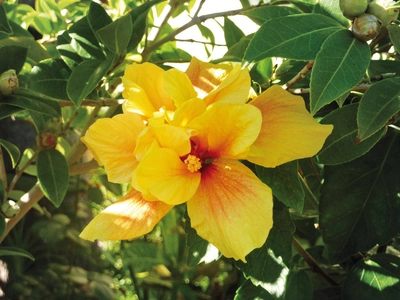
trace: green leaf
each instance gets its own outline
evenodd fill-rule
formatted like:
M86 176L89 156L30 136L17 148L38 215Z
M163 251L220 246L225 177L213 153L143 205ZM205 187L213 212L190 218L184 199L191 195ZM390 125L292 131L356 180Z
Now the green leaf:
M73 39L69 36L67 31L62 34L57 36L57 45L56 47L61 57L71 70L72 70L82 62L83 62L83 59L72 46L71 44Z
M62 15L58 6L56 2L51 0L35 0L35 7L38 13L33 20L37 26L38 25L36 21L39 17L43 17L43 20L46 20L48 24L42 34L54 34L60 31L65 29L66 25L65 19Z
M133 265L135 269L135 272L147 271L153 267L160 264L166 264L162 249L155 245L144 241L136 240L130 243L129 246L122 250L122 254L124 265Z
M15 247L11 247L1 246L0 249L0 256L21 256L29 259L33 261L35 261L35 258L28 252L23 249Z
M298 212L302 212L304 204L304 193L301 182L299 178L298 171L298 165L297 161L293 161L279 166L275 168L266 168L256 165L256 172L259 178L272 189L274 195L282 202L287 206L292 208Z
M246 50L251 39L249 36L245 36L237 43L230 48L225 54L223 58L226 60L231 61L236 61L241 62L244 56Z
M13 32L7 17L6 12L3 5L0 5L0 32L3 32L7 34L11 35Z
M96 32L106 26L112 23L112 20L103 7L103 6L97 3L92 1L90 4L90 7L88 12L87 15L88 22L93 32L97 34Z
M368 70L368 74L372 77L377 76L381 78L382 75L386 75L388 74L392 75L393 72L396 76L400 76L400 61L384 60L371 60Z
M128 14L131 18L133 27L132 35L128 43L127 52L133 51L141 41L147 27L147 15L150 8L155 5L163 1L164 0L152 0L144 3L140 6L130 11Z
M190 223L190 219L186 215L185 227L185 231L187 235L186 238L186 243L188 247L187 265L190 267L194 267L199 264L202 259L206 254L209 243L198 235L195 229L191 227Z
M66 159L59 151L54 149L49 151L43 150L40 151L37 158L37 173L39 182L45 196L57 207L59 207L63 200L67 192L69 184L69 168Z
M292 249L293 235L295 228L292 222L287 208L279 202L274 202L274 208L273 212L274 224L270 232L266 242L262 247L254 250L248 255L246 257L247 263L240 261L236 262L238 267L243 271L246 277L251 279L252 283L257 286L261 286L272 294L278 293L283 293L283 286L279 286L281 281L286 281L288 270L287 266L291 263L292 257Z
M285 296L284 300L306 300L313 299L313 285L311 280L306 271L301 270L296 272L291 272L288 277L286 288Z
M0 179L0 202L3 203L4 203L5 199L5 188L3 180ZM2 236L3 233L0 232L0 236ZM1 219L4 219L4 217L0 216ZM0 142L2 141L1 139Z
M21 70L26 57L27 60L31 60L30 64L35 64L42 60L50 57L50 56L46 48L31 37L27 36L12 36L6 39L0 40L0 48L3 46L11 46L25 48L27 49L27 53L25 55L25 50L20 50L15 53L13 49L9 52L13 52L11 56L6 56L10 59L5 63L11 63L17 66L13 69L16 69L17 73Z
M234 300L256 300L254 299L261 300L274 300L275 298L269 293L264 289L262 287L253 285L251 281L250 280L246 280L240 287L236 292L236 294Z
M367 251L377 244L385 244L400 231L400 200L398 196L400 192L400 178L397 173L400 166L400 135L395 132L391 132L378 143L369 153L358 159L342 165L325 167L325 175L324 182L321 188L320 205L320 227L322 231L324 241L327 245L327 253L332 263L337 263L343 261L349 256L360 251Z
M396 24L397 25L393 25L391 24L386 27L389 33L389 35L390 39L393 44L394 47L398 54L399 52L400 54L400 26Z
M108 25L97 31L99 37L105 46L113 52L120 55L126 53L130 38L132 35L132 31L133 29L131 17L128 15L120 18Z
M55 117L60 117L60 108L58 104L59 103L47 101L39 97L33 98L27 95L13 94L2 99L2 104L7 104L44 114Z
M4 104L0 104L0 120L15 114L23 110L24 109L16 106Z
M10 69L14 69L18 74L20 72L25 62L27 56L28 50L26 47L16 46L2 46L2 44L4 40L0 40L0 57L5 58L5 57L8 59L0 59L0 74Z
M5 140L1 139L0 140L0 145L4 147L9 154L11 159L13 169L14 168L15 168L18 161L20 157L20 151L17 146Z
M4 217L2 216L0 216L0 236L3 236L6 231L7 225ZM1 182L1 179L0 181ZM0 183L1 184L3 183Z
M357 120L359 128L358 133L358 139L363 140L369 137L386 125L386 124L390 118L400 111L400 77L385 79L374 84L365 92L361 100L357 116Z
M340 8L339 1L335 0L321 0L316 3L316 4L313 11L315 13L320 13L324 15L328 16L336 20L341 23L344 27L348 28L351 26L351 22L345 17L344 17L342 12Z
M164 250L166 255L170 258L177 258L179 254L179 237L177 227L177 218L175 209L172 209L165 215L161 221L161 225L163 240Z
M320 163L328 165L333 165L345 163L355 159L365 154L380 140L387 130L383 128L372 136L362 142L356 143L358 128L356 120L357 113L359 106L358 104L351 104L335 110L322 119L320 123L323 124L333 124L334 127L332 132L326 140L322 148L317 155Z
M78 107L86 96L87 96L91 93L106 74L111 66L113 60L109 59L110 60L88 60L84 61L77 66L73 71L68 81L67 86L67 92L70 99L74 102L76 107Z
M244 34L242 30L232 21L227 17L224 17L224 28L223 26L225 40L228 48L230 48L238 42L239 42L242 37L244 37Z
M398 299L400 296L400 275L400 258L396 256L387 254L376 254L365 260L359 260L350 271L344 283L343 290L344 299Z
M66 100L69 99L66 90L68 81L71 71L64 61L60 59L48 59L43 61L42 61L37 65L33 67L30 76L28 85L29 89L34 91L39 92L53 98Z
M317 14L300 14L298 15L290 15L273 19L264 23L255 34L249 45L244 57L247 62L255 62L267 57L280 57L301 60L314 60L322 44L328 36L339 30L343 29L342 25L336 21L328 17Z
M242 14L248 17L257 24L260 25L272 19L286 16L295 14L299 14L303 13L299 10L291 7L283 6L266 6L262 7L254 8L253 9L242 12Z
M310 108L312 115L325 105L328 104L348 91L360 82L366 71L370 61L370 49L367 43L361 41L355 38L349 30L341 30L330 35L322 45L321 49L316 57L311 75L310 92Z

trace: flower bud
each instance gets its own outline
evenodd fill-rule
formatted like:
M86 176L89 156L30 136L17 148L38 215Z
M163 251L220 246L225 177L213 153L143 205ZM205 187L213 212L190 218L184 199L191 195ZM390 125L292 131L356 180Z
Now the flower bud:
M37 138L37 142L38 146L45 150L50 150L54 149L57 145L57 138L58 138L56 134L50 131L44 131L39 134Z
M374 38L379 34L382 23L377 17L371 14L363 14L355 18L352 27L352 32L354 36L360 40L365 41L366 41L370 40Z
M10 69L0 75L0 94L5 95L9 95L15 91L18 87L18 79L16 74L16 70Z
M342 12L345 17L351 20L352 20L356 17L362 14L367 10L368 4L368 0L340 0L339 4Z
M393 7L391 6L395 3L391 0L387 1L377 0L373 0L373 1L369 3L367 11L367 13L375 15L378 19L382 21L382 26L385 27L391 23L391 22L396 20L399 14L400 8L400 7Z
M7 218L12 218L16 216L17 216L20 211L20 207L19 206L15 201L11 200L6 200L1 206L1 211L3 215Z

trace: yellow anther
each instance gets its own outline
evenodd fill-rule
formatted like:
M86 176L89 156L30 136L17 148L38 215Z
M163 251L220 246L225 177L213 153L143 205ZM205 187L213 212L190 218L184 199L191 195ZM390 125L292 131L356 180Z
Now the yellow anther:
M188 156L184 161L184 162L187 166L188 170L191 172L195 172L199 170L202 166L200 158L199 158L194 155L188 155Z

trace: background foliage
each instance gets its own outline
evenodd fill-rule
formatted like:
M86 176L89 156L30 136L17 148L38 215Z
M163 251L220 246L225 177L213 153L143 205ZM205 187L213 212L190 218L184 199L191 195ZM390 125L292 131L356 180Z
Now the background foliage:
M240 0L241 9L205 14L201 10L209 0L132 1L116 0L98 2L70 0L39 0L29 3L8 0L0 4L0 75L12 68L16 71L19 82L18 90L0 95L0 192L2 216L0 220L1 244L0 287L6 299L308 299L400 299L400 176L400 142L398 117L400 108L400 28L396 18L384 26L377 37L367 42L356 38L349 29L352 22L344 18L336 0L253 1ZM321 123L334 124L334 130L316 157L293 162L271 169L248 165L274 191L274 226L264 246L248 255L246 264L221 257L213 247L199 237L191 226L183 205L172 210L150 234L132 241L90 243L77 237L81 230L96 213L123 195L127 187L108 182L103 170L96 165L79 139L96 118L111 116L121 111L121 76L126 65L134 62L149 61L166 68L172 63L185 65L194 54L216 62L244 63L250 70L254 89L259 92L274 84L282 85L293 93L302 95L310 111ZM190 28L197 28L198 38L185 41L193 45L200 45L201 54L182 49L179 34ZM237 16L250 19L257 25L252 33L248 32ZM211 24L219 26L224 35L224 44L220 45ZM215 58L219 46L226 46L227 51Z

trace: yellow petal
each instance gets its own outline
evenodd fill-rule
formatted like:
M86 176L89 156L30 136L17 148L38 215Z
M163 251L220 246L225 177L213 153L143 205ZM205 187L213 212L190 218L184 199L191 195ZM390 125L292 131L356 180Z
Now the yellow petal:
M260 111L253 106L246 104L234 104L217 102L208 107L207 111L203 114L189 123L188 127L195 129L199 134L197 138L201 140L198 146L200 147L199 152L203 151L202 147L208 147L207 154L207 158L234 158L238 159L245 158L249 150L250 145L253 144L259 134L262 120Z
M140 162L133 175L132 185L146 195L150 194L159 200L171 205L177 205L185 202L193 196L200 182L200 172L190 172L185 164L173 149L164 148L160 148L156 141L152 145Z
M157 112L160 108L164 107L168 110L174 110L174 107L172 99L164 89L164 75L165 71L156 65L149 63L137 64L135 63L128 66L125 70L124 76L122 78L125 90L124 89L123 96L131 103L126 104L126 108L129 108L144 105L140 102L146 97L141 96L140 100L136 98L137 94L141 95L144 92L148 100ZM139 86L142 92L138 93L138 88Z
M189 122L206 111L206 105L204 101L200 99L195 98L187 101L177 108L173 117L173 120L171 120L171 124L182 127L186 127Z
M112 118L102 119L97 120L87 131L82 140L94 155L99 164L104 165L109 181L120 183L131 182L132 173L138 163L134 155L134 150L136 146L136 140L140 133L145 127L142 120L139 115L127 113L117 115Z
M157 110L149 99L145 91L140 87L134 83L130 83L130 89L126 88L123 93L124 98L128 100L123 103L123 111L126 112L139 114L147 117L151 117L156 110Z
M313 156L321 149L327 137L333 129L333 125L322 125L317 122L306 109L302 97L293 95L278 86L272 86L258 97L250 103L259 109L262 114L262 126L260 134L256 141L252 146L249 155L248 160L256 164L266 167L275 167L284 163L294 160Z
M244 261L247 254L263 245L273 224L272 215L273 200L271 190L256 177L252 171L236 160L217 159L204 167L200 185L194 197L188 201L188 212L192 226L200 236L207 240L218 248L224 256Z
M197 97L197 94L194 88L187 75L183 72L176 69L171 69L166 71L164 77L164 87L167 93L171 96L174 101L176 107L178 107L188 100Z
M143 199L140 192L132 189L128 194L118 201L110 205L92 220L84 229L80 235L81 238L92 241L96 239L105 240L124 240L139 237L150 232L154 227L173 207L162 202L156 201L149 202Z
M185 73L187 74L196 90L199 98L203 98L209 93L216 89L227 76L232 69L232 66L227 64L221 64L217 65L209 63L204 62L199 60L195 57L193 57L188 68Z
M216 102L223 102L243 104L247 102L249 96L250 90L251 79L247 69L240 70L240 66L236 66L221 83L218 87L204 98L206 105L209 105Z

